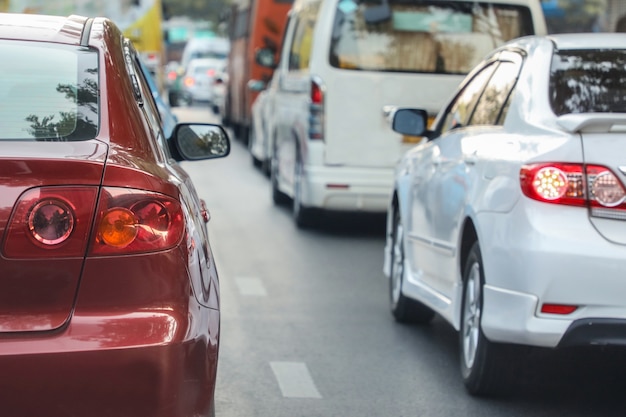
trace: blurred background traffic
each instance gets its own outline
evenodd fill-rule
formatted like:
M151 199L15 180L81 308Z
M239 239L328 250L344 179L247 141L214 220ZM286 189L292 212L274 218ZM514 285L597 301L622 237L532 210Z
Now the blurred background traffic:
M133 42L143 58L146 66L153 75L158 94L163 97L164 105L175 106L198 104L207 105L223 119L224 124L232 127L237 137L247 143L252 122L252 106L260 92L266 88L272 77L272 69L258 65L253 54L260 48L271 48L278 58L288 12L293 0L100 0L0 0L0 12L31 13L62 15L77 14L89 16L105 16L111 18ZM549 33L590 32L607 32L620 31L619 18L626 14L626 2L619 0L542 0L542 5Z

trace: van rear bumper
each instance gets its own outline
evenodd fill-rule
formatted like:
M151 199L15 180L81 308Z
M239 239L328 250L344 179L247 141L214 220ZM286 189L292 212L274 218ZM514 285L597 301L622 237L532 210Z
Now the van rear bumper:
M321 209L342 211L383 212L387 211L392 190L394 174L394 168L360 168L348 167L308 166L306 170L302 193L302 202L304 206Z

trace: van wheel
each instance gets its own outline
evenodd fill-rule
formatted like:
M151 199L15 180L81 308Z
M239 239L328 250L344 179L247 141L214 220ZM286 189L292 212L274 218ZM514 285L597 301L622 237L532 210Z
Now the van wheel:
M271 158L270 163L270 178L272 198L274 204L281 206L287 205L290 200L288 196L279 189L278 181L279 173L278 160L276 155L277 151L274 147Z
M294 173L294 186L292 204L293 202L292 211L296 225L300 228L304 228L312 226L313 220L313 210L302 205L302 184L304 172L302 161L299 151L297 150Z
M256 138L256 133L254 127L251 127L248 139L248 144L247 146L250 154L252 163L255 168L261 169L262 165L262 161L253 155L255 154L252 153L252 149L255 144Z
M461 371L466 390L471 394L479 396L500 395L510 393L514 388L518 375L523 357L523 352L521 347L490 342L483 333L481 323L483 309L484 269L479 245L477 241L471 249L465 266L463 276L464 282L461 315L461 326L459 335Z
M175 107L179 106L178 94L172 91L171 91L169 92L168 93L168 100L169 104L171 107Z
M391 255L391 270L389 286L390 294L390 303L391 313L397 322L406 323L416 323L425 324L430 322L434 316L434 312L423 304L415 300L406 297L402 292L402 285L404 278L404 265L405 261L404 238L404 232L399 209L394 209Z

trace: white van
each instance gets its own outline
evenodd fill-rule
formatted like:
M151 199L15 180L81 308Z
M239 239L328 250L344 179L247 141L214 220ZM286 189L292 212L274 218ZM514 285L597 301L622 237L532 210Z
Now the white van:
M401 154L421 138L403 137L391 132L387 118L397 106L426 108L434 117L467 73L491 50L509 40L521 36L546 33L547 29L539 0L507 0L485 1L455 0L296 0L290 13L279 62L274 73L275 92L271 139L271 179L273 200L278 204L292 202L294 218L299 227L309 225L319 210L386 212L392 187L394 167ZM259 50L256 61L272 67L272 51Z

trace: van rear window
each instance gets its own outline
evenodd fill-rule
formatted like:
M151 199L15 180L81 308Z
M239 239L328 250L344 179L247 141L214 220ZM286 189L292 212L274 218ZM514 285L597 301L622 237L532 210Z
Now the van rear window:
M527 7L484 2L452 1L426 1L414 2L390 0L388 11L381 3L363 2L356 0L339 0L336 13L329 57L332 66L343 69L355 70L451 74L466 74L486 55L495 48L514 38L534 34L531 12Z
M86 48L71 46L59 46L42 43L0 40L0 74L0 140L74 141L91 139L96 136L98 129L98 52Z

